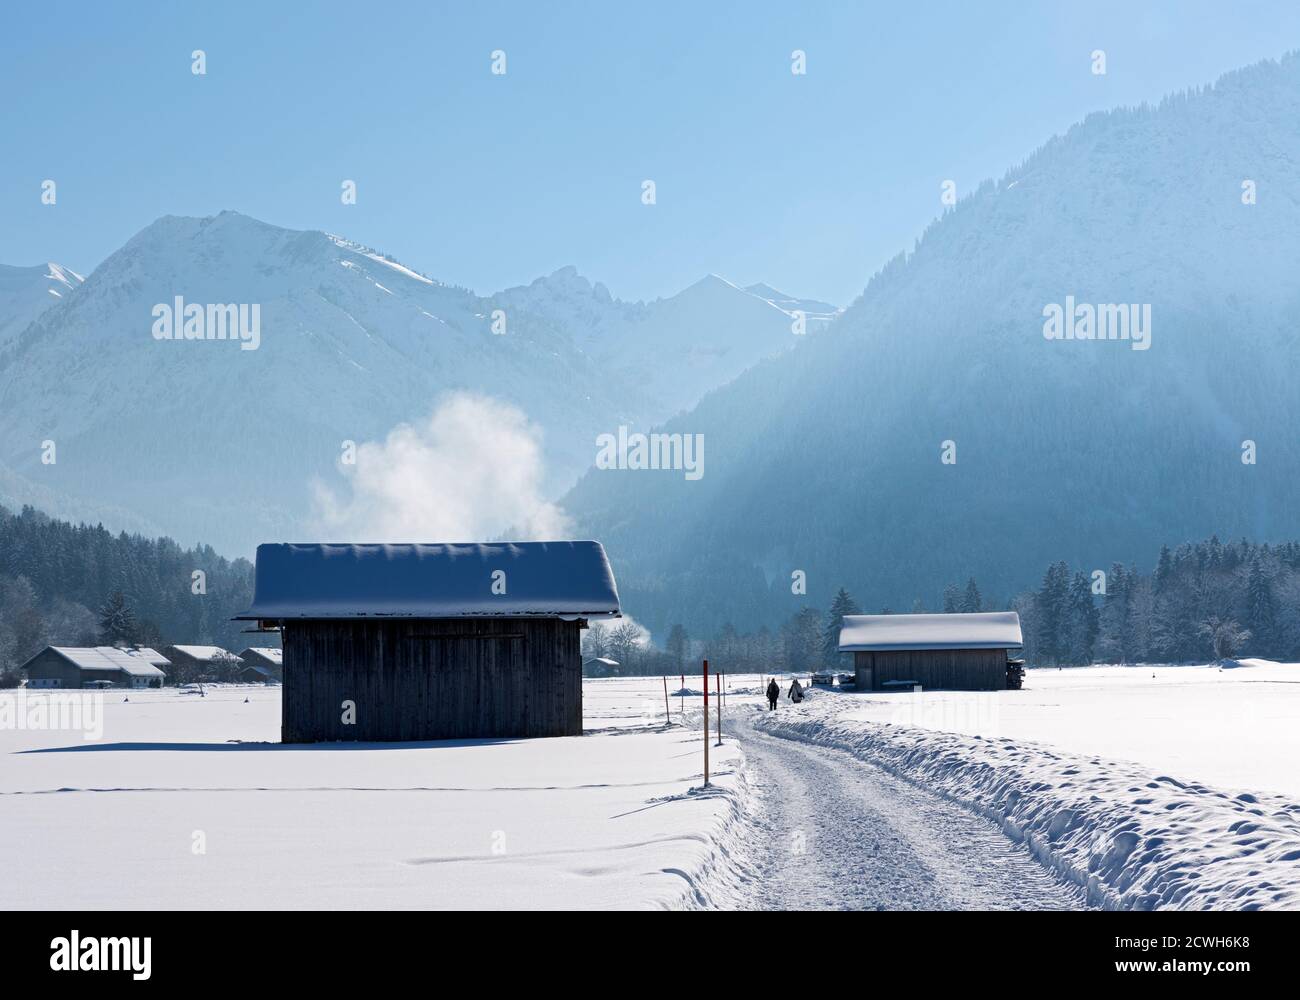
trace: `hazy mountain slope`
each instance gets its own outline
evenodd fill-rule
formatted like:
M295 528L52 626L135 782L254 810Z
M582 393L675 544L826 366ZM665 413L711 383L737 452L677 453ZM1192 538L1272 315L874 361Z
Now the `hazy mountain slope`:
M908 609L918 596L933 607L943 586L975 573L987 594L1003 598L1037 579L1050 559L1107 569L1113 560L1149 560L1160 541L1211 534L1280 537L1300 530L1294 495L1300 476L1300 394L1295 383L1300 277L1300 59L1292 57L1231 74L1216 85L1148 107L1096 115L1046 145L998 184L988 183L931 227L911 255L891 262L836 324L801 349L756 367L668 426L706 437L706 475L696 483L670 472L591 471L565 501L586 533L605 541L628 608L659 630L677 620L707 634L729 618L743 629L784 617L804 602L790 593L790 572L807 571L810 601L824 606L834 589L845 584L870 608ZM1043 307L1069 295L1079 302L1152 304L1152 347L1138 352L1127 343L1046 340ZM1258 442L1258 464L1240 462L1245 438ZM1242 204L1242 180L1256 181L1258 205ZM939 462L944 440L957 442L957 465Z
M51 262L33 267L18 267L0 264L0 350L42 313L80 286L84 279L77 273L56 263Z
M755 360L796 343L787 314L759 297L713 278L678 296L646 305L621 303L569 270L490 298L445 285L341 237L278 228L231 211L209 218L162 217L97 268L75 295L59 301L0 347L0 467L9 503L40 502L65 514L131 511L108 523L169 533L184 541L200 539L232 554L247 554L258 541L308 536L312 481L341 486L336 466L344 441L379 441L398 424L426 419L443 393L467 389L518 406L543 432L548 492L554 495L569 487L594 458L596 435L625 424L647 426L696 401L707 387L733 377ZM228 341L156 340L152 335L155 304L172 305L177 295L189 303L259 303L262 341L255 351ZM57 462L41 463L41 442L55 441ZM505 311L505 335L493 332L493 312ZM670 334L682 349L661 350Z

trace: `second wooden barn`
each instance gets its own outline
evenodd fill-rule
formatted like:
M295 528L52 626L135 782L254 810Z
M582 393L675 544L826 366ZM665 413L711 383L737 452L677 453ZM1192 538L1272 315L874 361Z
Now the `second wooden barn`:
M920 686L927 689L998 690L1007 688L1008 652L1023 646L1020 622L1016 612L886 615L845 615L840 635L839 651L853 653L857 690L879 690Z
M281 632L283 683L282 742L383 741L564 736L582 733L582 709L580 636L589 619L620 616L615 580L602 546L592 540L532 543L395 545L263 544L257 549L254 606L238 617Z

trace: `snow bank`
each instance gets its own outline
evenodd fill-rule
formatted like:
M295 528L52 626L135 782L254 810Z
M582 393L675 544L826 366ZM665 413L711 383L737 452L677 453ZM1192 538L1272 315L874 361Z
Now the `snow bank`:
M1228 791L1278 794L1300 802L1300 665L1241 660L1250 669L1222 669L1217 665L1181 666L1151 665L1029 670L1024 690L992 692L927 691L921 696L861 692L837 701L845 716L859 721L888 722L980 736L1046 743L1069 753L1135 762L1156 773L1209 784Z
M843 718L834 702L852 702L853 696L821 699L820 710L777 712L758 721L774 734L840 748L988 816L1047 865L1085 887L1090 902L1112 909L1267 909L1300 907L1300 806L1284 797L1244 792L1234 795L1197 782L1179 780L1136 764L1065 752L1045 745Z

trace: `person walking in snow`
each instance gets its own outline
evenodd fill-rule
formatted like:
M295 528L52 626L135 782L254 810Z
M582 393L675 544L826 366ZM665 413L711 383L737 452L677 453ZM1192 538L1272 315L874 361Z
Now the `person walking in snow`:
M769 703L769 712L776 709L780 693L779 688L774 678L769 681L766 691L767 698Z
M796 677L792 683L788 692L788 696L793 703L800 703L803 699L803 689Z

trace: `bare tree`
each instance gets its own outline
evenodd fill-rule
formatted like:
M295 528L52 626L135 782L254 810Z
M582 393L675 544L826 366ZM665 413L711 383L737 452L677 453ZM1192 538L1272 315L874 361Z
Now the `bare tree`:
M1232 657L1251 636L1250 631L1241 628L1236 621L1212 615L1198 626L1198 633L1209 639L1215 659L1222 660Z

